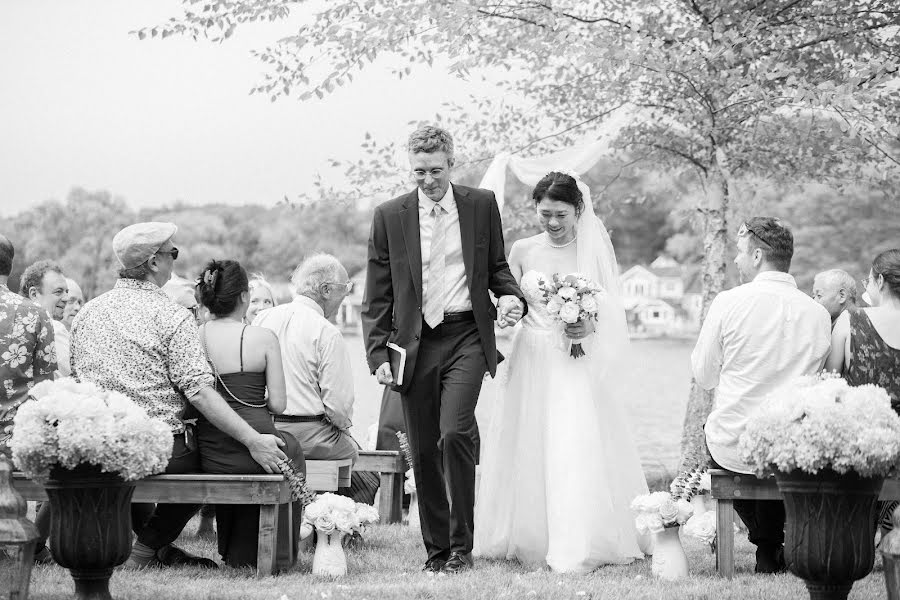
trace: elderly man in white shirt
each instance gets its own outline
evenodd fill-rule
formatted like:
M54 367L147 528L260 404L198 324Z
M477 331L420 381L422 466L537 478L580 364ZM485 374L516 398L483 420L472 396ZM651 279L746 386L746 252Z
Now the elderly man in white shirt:
M692 355L693 373L699 385L708 390L715 388L715 402L705 425L706 441L713 461L722 468L739 473L753 473L752 469L742 460L737 445L751 413L762 404L767 394L786 382L799 376L812 374L822 369L829 350L831 321L828 310L799 290L793 277L788 273L793 253L793 238L789 229L772 217L756 217L744 223L738 232L737 254L734 260L744 284L719 294L711 304ZM783 572L784 509L782 501L740 500L734 502L734 508L748 528L750 541L756 545L756 573Z
M307 459L324 460L357 459L358 446L349 433L353 411L354 391L350 357L340 330L331 321L344 299L352 290L352 284L345 269L335 257L325 254L317 254L307 259L296 268L291 281L297 296L293 302L273 307L259 313L252 324L272 330L278 337L283 359L287 392L287 407L283 414L274 416L276 427L297 437Z

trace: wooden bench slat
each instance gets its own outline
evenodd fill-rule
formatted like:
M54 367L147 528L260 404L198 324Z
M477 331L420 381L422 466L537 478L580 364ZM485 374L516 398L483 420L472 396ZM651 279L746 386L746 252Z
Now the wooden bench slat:
M405 473L408 469L405 460L399 452L395 451L369 451L365 452L359 452L359 456L353 468L358 471L368 471L382 473Z

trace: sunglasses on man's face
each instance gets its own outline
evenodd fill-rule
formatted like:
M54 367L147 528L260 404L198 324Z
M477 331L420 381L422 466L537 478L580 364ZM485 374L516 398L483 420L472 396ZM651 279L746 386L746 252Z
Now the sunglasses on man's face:
M172 249L167 251L163 251L161 250L156 253L159 254L167 254L171 256L173 261L177 259L179 254L179 250L177 247L173 247Z
M762 244L771 249L772 248L771 244L758 233L754 229L745 222L741 226L738 232L738 237L744 237L751 234L757 238Z

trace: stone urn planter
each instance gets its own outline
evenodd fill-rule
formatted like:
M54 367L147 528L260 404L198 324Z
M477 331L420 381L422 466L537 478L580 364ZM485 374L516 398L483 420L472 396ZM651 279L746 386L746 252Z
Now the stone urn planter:
M884 479L880 477L863 478L851 472L843 475L827 469L813 475L802 471L776 472L777 483L784 500L786 515L785 546L785 558L788 570L805 581L811 600L846 600L853 583L869 574L873 567L875 550L874 545L878 497Z
M131 551L131 520L130 505L135 483L123 481L119 475L101 472L99 467L92 465L81 465L73 469L53 468L45 487L51 506L50 548L54 561L68 569L75 583L75 598L82 600L110 600L109 581L114 568L127 560Z
M343 533L338 530L328 534L317 532L317 539L312 568L312 573L319 576L338 577L346 575L347 571L346 557L342 542Z
M661 532L653 533L651 569L652 575L665 580L674 580L689 576L688 561L680 539L680 526L664 528Z

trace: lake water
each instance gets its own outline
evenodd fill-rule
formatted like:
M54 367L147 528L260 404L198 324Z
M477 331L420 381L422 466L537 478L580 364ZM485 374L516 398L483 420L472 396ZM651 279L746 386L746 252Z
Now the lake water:
M679 460L681 430L690 388L690 354L693 347L693 340L633 340L628 352L626 377L618 396L626 405L645 470L648 474L675 470ZM371 425L377 423L383 389L368 372L362 336L354 332L345 335L351 355L356 396L353 433L357 440L364 445ZM488 378L483 386L476 415L482 423L491 399L498 392L494 381ZM511 340L499 338L498 343L502 352L506 353Z

